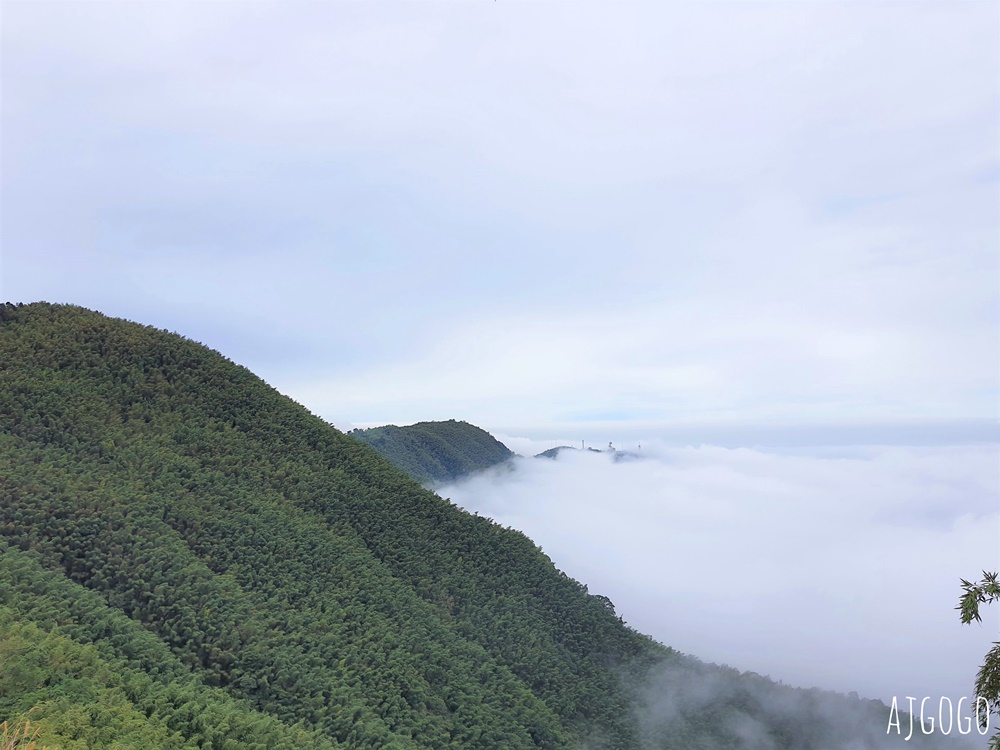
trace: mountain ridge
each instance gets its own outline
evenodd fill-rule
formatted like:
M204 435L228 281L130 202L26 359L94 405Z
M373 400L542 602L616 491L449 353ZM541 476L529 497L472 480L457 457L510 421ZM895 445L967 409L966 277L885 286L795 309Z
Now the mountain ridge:
M524 534L462 511L419 485L364 444L343 434L216 352L181 336L69 305L0 305L0 466L0 650L6 664L0 679L0 721L26 714L65 750L104 747L133 735L143 747L267 747L492 748L571 747L648 748L743 747L737 715L755 723L776 747L819 748L838 728L814 704L821 699L864 718L847 739L882 729L878 706L773 685L763 692L752 677L697 662L623 625L609 601L569 578ZM706 678L721 686L717 705L680 702L665 722L646 686L668 678L669 685L693 687ZM762 698L771 692L801 707L808 717L798 727Z

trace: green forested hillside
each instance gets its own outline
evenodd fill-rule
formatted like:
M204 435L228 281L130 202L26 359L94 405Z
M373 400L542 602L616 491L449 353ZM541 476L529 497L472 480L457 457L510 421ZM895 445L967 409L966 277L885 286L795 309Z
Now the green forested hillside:
M143 747L182 748L219 747L259 748L338 747L330 738L290 727L236 699L223 690L206 686L176 657L163 641L108 604L99 594L69 580L61 572L42 568L36 555L5 544L0 547L0 699L0 721L29 713L44 731L40 739L68 750L74 748Z
M687 659L622 625L610 602L563 575L525 535L462 511L419 485L364 444L337 431L220 354L179 336L74 307L40 304L0 307L0 722L28 715L44 730L40 739L64 748L527 748L752 747L729 717L745 717L778 748L825 747L845 726L818 712L789 719L751 678ZM665 714L656 696L686 692L709 678L718 701L675 701ZM851 703L862 728L884 730L884 714L858 701ZM812 694L768 684L786 708Z
M513 456L512 452L483 429L462 421L451 420L435 422L422 422L403 427L392 425L367 429L352 430L348 434L369 444L394 465L421 482L447 482L505 461Z

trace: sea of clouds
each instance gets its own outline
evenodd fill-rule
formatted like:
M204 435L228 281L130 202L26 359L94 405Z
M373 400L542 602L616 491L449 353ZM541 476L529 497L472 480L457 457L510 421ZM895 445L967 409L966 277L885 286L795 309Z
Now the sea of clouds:
M992 642L1000 639L1000 605L984 611L983 625L962 626L955 609L960 593L959 578L978 579L982 570L1000 568L1000 453L996 445L850 447L785 451L705 446L680 448L651 440L627 455L563 450L556 460L525 457L436 490L459 506L526 532L563 571L612 600L628 625L680 651L796 685L850 692L891 703L893 697L959 698L973 695L974 676ZM506 439L519 453L549 445Z

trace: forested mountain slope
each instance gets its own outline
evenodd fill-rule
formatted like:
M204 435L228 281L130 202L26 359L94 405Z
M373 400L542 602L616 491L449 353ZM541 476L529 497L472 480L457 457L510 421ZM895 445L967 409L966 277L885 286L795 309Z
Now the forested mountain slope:
M447 482L505 461L515 454L483 429L463 421L449 420L433 422L421 422L402 427L391 425L367 429L352 429L348 434L367 443L398 468L421 482Z
M0 308L0 722L31 713L46 739L65 749L121 747L280 748L694 748L746 747L746 721L774 747L806 750L884 730L885 714L876 706L831 695L817 712L816 691L796 691L680 656L623 625L610 603L567 577L523 534L462 511L417 484L366 445L339 432L219 354L180 336L70 306L39 304ZM659 701L672 694L669 712Z

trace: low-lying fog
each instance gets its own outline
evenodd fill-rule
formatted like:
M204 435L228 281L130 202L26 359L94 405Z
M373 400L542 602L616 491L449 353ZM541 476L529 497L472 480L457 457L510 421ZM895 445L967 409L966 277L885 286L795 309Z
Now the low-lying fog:
M983 625L962 626L955 609L960 593L959 578L979 579L982 570L1000 568L1000 456L996 445L817 449L807 455L705 446L682 448L643 442L639 459L613 461L611 454L563 450L556 460L517 457L512 463L437 490L460 506L525 532L569 575L588 585L590 592L608 596L629 625L685 653L801 686L826 688L891 702L893 696L950 697L972 696L975 674L1000 629L1000 605L985 609ZM525 442L512 447L525 453Z

